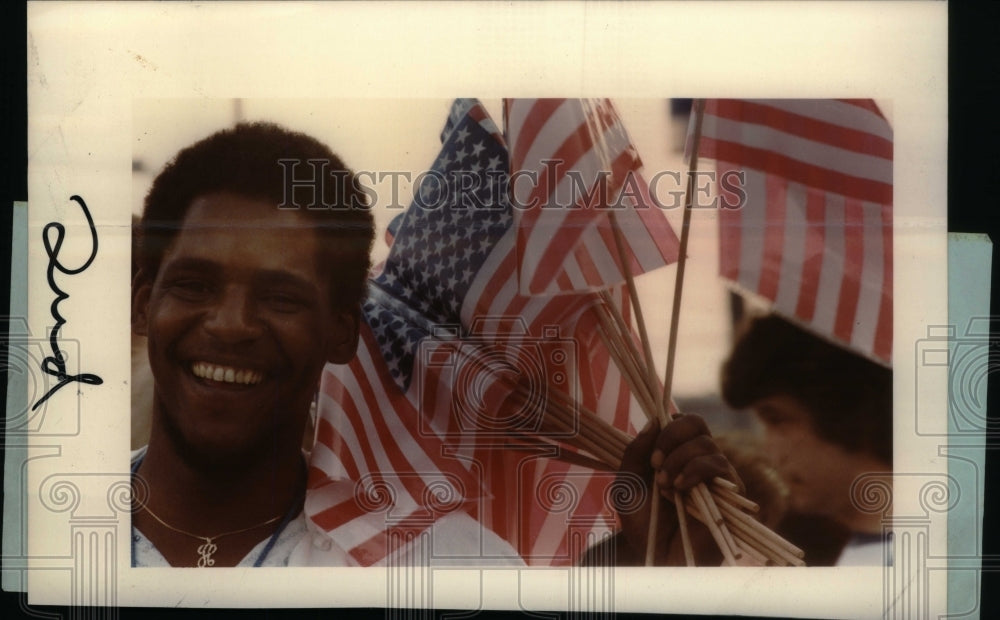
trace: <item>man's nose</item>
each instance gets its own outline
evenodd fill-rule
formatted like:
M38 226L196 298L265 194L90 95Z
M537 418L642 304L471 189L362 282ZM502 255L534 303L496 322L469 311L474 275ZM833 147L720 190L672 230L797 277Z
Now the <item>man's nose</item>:
M787 447L782 439L775 437L768 433L765 437L762 447L763 448L765 457L769 463L780 471L787 463L789 458Z
M262 334L263 328L257 316L253 297L250 292L241 287L229 287L219 297L217 302L209 312L204 323L205 330L211 335L226 343L237 343L257 338Z

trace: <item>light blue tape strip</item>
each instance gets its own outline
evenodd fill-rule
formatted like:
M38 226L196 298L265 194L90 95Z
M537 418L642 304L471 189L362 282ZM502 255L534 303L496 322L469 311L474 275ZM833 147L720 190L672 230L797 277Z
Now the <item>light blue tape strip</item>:
M985 234L950 233L948 247L949 325L955 330L949 340L949 388L948 443L944 451L948 457L948 470L952 480L949 490L952 507L948 513L948 613L950 618L979 618L980 584L981 579L986 426L986 394L989 371L991 262L992 244Z

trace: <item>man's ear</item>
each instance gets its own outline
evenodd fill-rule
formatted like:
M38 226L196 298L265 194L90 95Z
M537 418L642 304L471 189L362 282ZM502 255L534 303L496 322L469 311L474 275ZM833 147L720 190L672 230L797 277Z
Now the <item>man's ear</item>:
M152 287L152 283L140 269L136 274L133 280L132 285L131 322L133 334L143 336L147 335L148 323L148 308Z
M350 362L355 356L359 340L360 313L356 310L354 311L339 312L334 315L332 328L333 332L326 359L333 364L345 364Z

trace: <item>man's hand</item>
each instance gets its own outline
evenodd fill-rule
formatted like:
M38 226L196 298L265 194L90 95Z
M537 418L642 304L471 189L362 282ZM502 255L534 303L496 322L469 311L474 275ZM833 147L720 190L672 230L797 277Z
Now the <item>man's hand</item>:
M673 500L675 491L684 493L700 483L709 483L718 476L743 486L734 469L713 440L706 424L701 418L693 415L684 415L676 418L660 430L657 423L651 423L629 444L623 456L619 477L623 484L627 484L626 479L646 481L642 504L616 505L622 525L621 539L626 548L618 556L624 563L638 565L644 564L653 480L662 497L668 499L659 506L655 560L656 565L683 565L676 512ZM699 561L707 560L708 553L715 559L714 543L705 528L693 518L688 518L690 537Z
M649 458L651 467L655 470L655 482L663 496L672 500L674 491L686 491L701 483L711 483L713 478L720 477L729 480L742 488L742 484L735 470L714 441L704 420L696 415L684 415L676 418L665 427L656 438L653 452Z

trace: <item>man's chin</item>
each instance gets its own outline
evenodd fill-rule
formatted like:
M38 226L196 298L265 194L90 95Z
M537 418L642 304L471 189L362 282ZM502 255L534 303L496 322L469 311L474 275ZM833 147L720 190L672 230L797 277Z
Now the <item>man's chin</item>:
M194 469L210 474L221 474L230 470L243 471L268 459L275 448L275 432L261 433L259 438L241 436L247 429L242 427L237 431L193 434L181 432L178 428L172 425L167 425L167 430L170 441L174 444L174 452Z
M225 472L244 472L252 468L260 466L261 462L267 460L274 447L269 441L258 445L235 445L234 442L203 440L188 443L179 451L182 457L192 466L203 472L214 474L221 474Z

